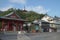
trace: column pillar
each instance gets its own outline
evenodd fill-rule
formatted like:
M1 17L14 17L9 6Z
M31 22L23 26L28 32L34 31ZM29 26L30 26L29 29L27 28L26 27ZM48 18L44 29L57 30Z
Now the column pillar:
M20 22L20 31L23 31L23 24L24 23Z
M19 21L21 22L18 22L18 26L19 24L18 29L21 31L23 31L23 21Z
M18 22L16 22L16 31L18 31Z
M4 20L2 20L2 32L4 28Z
M23 30L21 29L22 27L21 26L21 22L19 22L19 31Z
M10 31L10 22L9 20L7 26L8 24L7 28L7 31Z
M23 31L23 24L21 24L21 31Z

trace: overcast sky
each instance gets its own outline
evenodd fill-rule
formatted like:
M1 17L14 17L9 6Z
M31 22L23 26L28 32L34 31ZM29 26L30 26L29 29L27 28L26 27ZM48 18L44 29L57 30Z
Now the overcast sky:
M24 9L24 5L25 7L25 9L30 11L31 10L35 11L39 13L44 13L45 14L46 13L51 16L55 16L55 15L60 17L60 0L0 0L0 10L4 11L10 8L15 8Z

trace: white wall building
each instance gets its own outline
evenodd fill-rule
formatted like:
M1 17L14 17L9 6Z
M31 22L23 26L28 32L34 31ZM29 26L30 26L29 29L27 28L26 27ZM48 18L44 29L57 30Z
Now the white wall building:
M54 18L50 16L46 15L40 20L43 20L50 23L50 27L52 28L56 28L56 20L54 20ZM54 29L49 29L49 32L52 32L53 30Z
M40 27L42 24L41 22L48 22L49 23L49 26L48 27L51 27L49 28L49 32L55 32L55 31L59 31L58 29L60 29L60 18L52 17L51 16L47 15L44 16L41 20L35 20L35 21L33 21L34 23L38 23ZM59 28L57 29L57 28Z

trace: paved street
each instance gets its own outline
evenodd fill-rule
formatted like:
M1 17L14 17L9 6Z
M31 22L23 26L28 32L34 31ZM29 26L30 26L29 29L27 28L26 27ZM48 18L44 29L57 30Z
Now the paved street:
M30 40L60 40L60 33L40 33L40 34L33 36L28 36L32 39Z
M55 32L51 33L33 33L21 34L12 34L14 35L10 34L6 34L2 36L2 34L0 35L0 39L5 40L60 40L60 32Z

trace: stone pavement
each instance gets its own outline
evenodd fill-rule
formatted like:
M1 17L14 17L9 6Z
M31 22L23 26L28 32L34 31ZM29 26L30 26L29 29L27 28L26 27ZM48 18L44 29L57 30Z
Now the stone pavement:
M40 34L33 36L28 36L32 39L30 40L60 40L60 33L40 33Z
M21 35L18 34L17 39L18 40L31 40L29 37L23 34Z
M6 34L1 33L0 35L0 39L5 40L60 40L60 32L54 32L50 33L28 33L22 34L18 34L12 33L14 34L10 33L12 34L6 33L8 34L4 33Z

